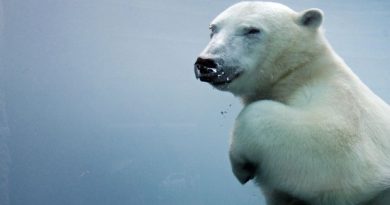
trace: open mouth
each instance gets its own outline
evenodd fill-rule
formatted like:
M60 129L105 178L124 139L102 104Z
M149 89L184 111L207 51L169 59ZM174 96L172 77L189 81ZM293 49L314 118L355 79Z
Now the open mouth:
M195 74L196 78L203 82L207 82L214 86L218 86L225 85L230 83L241 75L242 72L239 71L239 69L226 69L218 68L216 65L208 66L203 65L199 64L195 64L194 67Z

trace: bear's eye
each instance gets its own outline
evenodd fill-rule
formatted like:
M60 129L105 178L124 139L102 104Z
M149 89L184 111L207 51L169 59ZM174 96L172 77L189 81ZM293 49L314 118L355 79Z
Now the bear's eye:
M245 33L243 34L248 35L252 35L259 34L261 32L260 29L254 27L250 27L250 28L245 29Z
M213 24L209 26L209 28L211 32L210 34L210 38L212 38L214 34L215 34L217 29L216 25Z
M216 30L216 25L212 24L209 26L209 29L213 32L217 31Z

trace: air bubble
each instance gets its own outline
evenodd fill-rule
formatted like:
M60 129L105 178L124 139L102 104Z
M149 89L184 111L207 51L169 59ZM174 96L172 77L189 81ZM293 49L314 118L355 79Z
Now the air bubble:
M215 68L209 68L209 70L210 70L214 73L218 72L217 71L217 69Z

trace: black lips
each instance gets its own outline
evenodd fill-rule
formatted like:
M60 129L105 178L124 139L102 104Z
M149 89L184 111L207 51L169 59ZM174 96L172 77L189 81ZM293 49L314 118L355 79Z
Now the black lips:
M241 74L241 71L232 67L227 67L223 66L223 61L220 60L220 61L212 59L198 58L195 63L194 66L194 70L196 78L203 82L207 82L215 86L228 84L236 78Z
M223 69L221 69L218 65L215 60L211 59L198 58L194 65L194 69L196 78L203 82L207 82L213 85L217 85L229 83L229 79Z
M196 62L195 63L194 68L195 74L197 78L204 82L212 82L218 78L218 70L217 68L218 66L213 59L208 59L198 58Z

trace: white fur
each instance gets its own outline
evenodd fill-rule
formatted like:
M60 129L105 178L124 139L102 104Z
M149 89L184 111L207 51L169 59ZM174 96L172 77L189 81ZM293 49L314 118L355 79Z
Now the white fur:
M387 195L385 191L390 185L390 107L365 86L328 44L320 27L322 14L320 10L312 9L298 13L280 4L265 2L241 2L229 8L212 21L213 33L212 39L200 56L207 58L221 58L227 66L243 70L243 74L229 84L217 86L218 89L231 92L243 99L244 107L236 120L231 143L230 155L234 174L243 184L253 175L266 196L268 204L281 204L294 203L278 200L278 191L316 205L390 204L386 199L376 198L371 203L367 202L380 194ZM245 29L251 27L261 28L261 34L245 35ZM314 15L313 22L303 20L305 14ZM255 172L244 166L248 163L256 167ZM310 22L306 26L301 22Z

